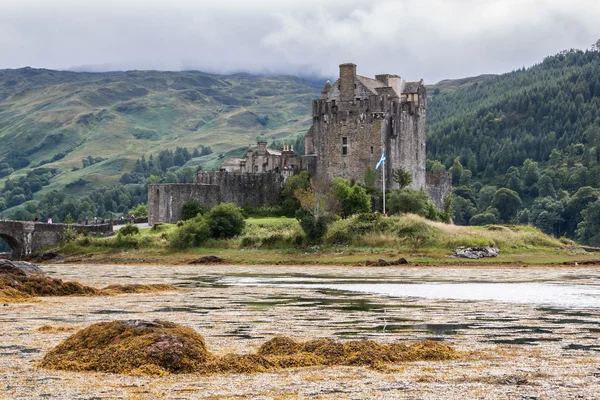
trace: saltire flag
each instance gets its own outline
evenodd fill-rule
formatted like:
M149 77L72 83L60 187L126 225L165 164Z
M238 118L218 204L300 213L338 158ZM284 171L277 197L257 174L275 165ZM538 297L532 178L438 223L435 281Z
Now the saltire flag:
M383 162L384 162L386 158L385 156L385 152L382 152L381 158L380 159L375 168L376 169L378 169Z

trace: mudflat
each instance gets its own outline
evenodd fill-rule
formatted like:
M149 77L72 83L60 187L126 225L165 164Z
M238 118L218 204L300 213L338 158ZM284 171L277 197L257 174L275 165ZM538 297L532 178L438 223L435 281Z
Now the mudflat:
M0 308L0 399L57 398L219 398L428 399L534 399L600 398L600 299L596 293L600 269L591 267L506 267L502 266L418 267L278 266L62 265L42 265L41 269L50 276L100 288L112 284L173 284L179 291L95 297L91 296L43 297L40 302L11 304ZM405 362L378 369L364 367L326 366L286 369L274 372L251 374L174 374L162 377L46 370L38 365L47 352L76 331L97 322L127 319L167 320L193 328L205 338L207 347L215 353L254 353L262 343L280 334L302 341L325 337L340 340L373 339L383 343L403 342L408 344L425 339L441 340L459 349L461 356L457 360ZM549 294L536 296L529 292Z

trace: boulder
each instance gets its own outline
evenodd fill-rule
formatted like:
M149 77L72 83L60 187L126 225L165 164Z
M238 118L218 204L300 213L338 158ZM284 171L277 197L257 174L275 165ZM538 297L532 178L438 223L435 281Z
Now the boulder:
M27 276L36 275L43 275L43 272L37 265L22 261L12 261L5 259L0 259L0 273L9 273L13 274L22 275L23 274Z
M499 254L499 249L494 247L483 246L481 247L477 247L459 248L455 250L454 255L457 257L472 259L478 259L486 257L497 257Z
M367 261L365 262L365 266L392 266L408 264L410 263L404 258L399 258L398 260L394 261L387 261L383 259L379 259L378 261Z

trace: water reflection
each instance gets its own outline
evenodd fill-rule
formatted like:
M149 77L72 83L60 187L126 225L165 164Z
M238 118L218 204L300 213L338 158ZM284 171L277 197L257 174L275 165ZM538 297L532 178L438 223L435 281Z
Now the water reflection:
M570 308L575 307L596 308L600 307L600 287L596 285L566 285L534 282L526 283L405 283L364 282L355 283L345 278L341 283L336 280L306 277L301 278L255 277L226 277L217 281L221 284L239 286L264 286L325 289L367 293L397 297L412 297L432 299L450 299L466 301L479 301L486 300L504 302L528 304L540 304Z

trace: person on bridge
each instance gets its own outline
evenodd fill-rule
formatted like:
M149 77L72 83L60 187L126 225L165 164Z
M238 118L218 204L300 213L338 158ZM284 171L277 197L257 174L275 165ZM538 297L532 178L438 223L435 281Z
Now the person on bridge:
M53 222L52 223L52 218L50 217L48 217L47 222L48 224L52 224Z
M88 225L89 224L89 220L88 216L86 216L84 221L85 225Z

